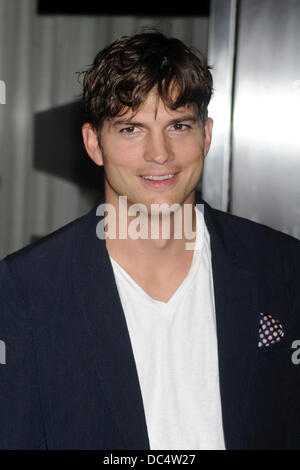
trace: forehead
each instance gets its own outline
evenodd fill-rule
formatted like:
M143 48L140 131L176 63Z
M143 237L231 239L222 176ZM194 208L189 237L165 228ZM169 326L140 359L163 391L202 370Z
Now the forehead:
M174 110L168 107L161 98L156 90L151 90L142 104L135 110L126 106L119 115L112 118L109 120L113 123L119 120L125 120L129 121L135 119L142 118L154 120L165 119L172 119L176 118L180 119L180 117L186 115L190 115L196 117L197 111L195 104L190 104L178 107Z

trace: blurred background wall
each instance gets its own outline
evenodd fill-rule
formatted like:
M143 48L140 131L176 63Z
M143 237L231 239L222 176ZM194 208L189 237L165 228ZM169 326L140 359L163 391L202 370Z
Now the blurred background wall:
M300 27L300 0L213 0L211 6L211 19L209 31L209 43L208 60L214 67L214 80L215 94L210 107L210 114L214 120L214 131L212 147L205 163L202 192L204 198L215 207L264 224L292 235L300 239Z
M298 58L300 42L300 2L296 0L222 0L200 1L192 5L158 3L126 5L95 7L95 2L86 1L84 5L42 0L0 0L0 258L5 255L54 230L86 212L97 203L103 190L103 173L85 154L81 137L82 109L80 101L81 86L76 73L89 65L98 51L120 36L139 32L143 26L153 26L170 36L175 36L202 51L213 68L215 93L208 111L214 120L213 144L205 163L204 175L199 187L205 199L213 206L268 225L300 238L300 110L300 62Z

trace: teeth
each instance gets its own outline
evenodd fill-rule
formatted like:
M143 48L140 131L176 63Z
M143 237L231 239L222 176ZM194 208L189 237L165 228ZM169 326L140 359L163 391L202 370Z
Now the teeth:
M171 178L175 175L173 174L167 174L169 175L157 176L141 176L145 179L154 180L160 181L158 180L163 180Z

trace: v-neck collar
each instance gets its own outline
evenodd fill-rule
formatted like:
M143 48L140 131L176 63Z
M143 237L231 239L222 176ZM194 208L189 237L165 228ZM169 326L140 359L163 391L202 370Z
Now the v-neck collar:
M109 256L113 269L118 272L140 295L142 301L147 303L152 308L165 311L171 310L181 296L182 298L182 302L185 295L194 281L201 259L204 242L204 229L205 224L203 215L201 210L195 206L194 208L196 215L196 233L195 248L191 264L188 273L176 290L167 302L161 301L153 298L135 281L119 263L110 256Z

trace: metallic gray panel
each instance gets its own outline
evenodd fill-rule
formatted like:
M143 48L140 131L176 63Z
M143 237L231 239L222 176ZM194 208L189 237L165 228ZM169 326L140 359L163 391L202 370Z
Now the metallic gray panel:
M208 53L208 62L213 68L212 73L214 81L214 95L209 106L209 115L214 119L213 137L211 149L206 159L203 176L202 191L204 199L215 207L220 209L227 210L228 202L228 190L230 155L231 129L231 105L234 51L236 11L236 0L213 0L211 7L210 29Z
M239 27L234 103L231 208L232 213L260 222L300 238L300 56L300 2L296 0L287 0L283 3L276 0L242 0L240 4Z

